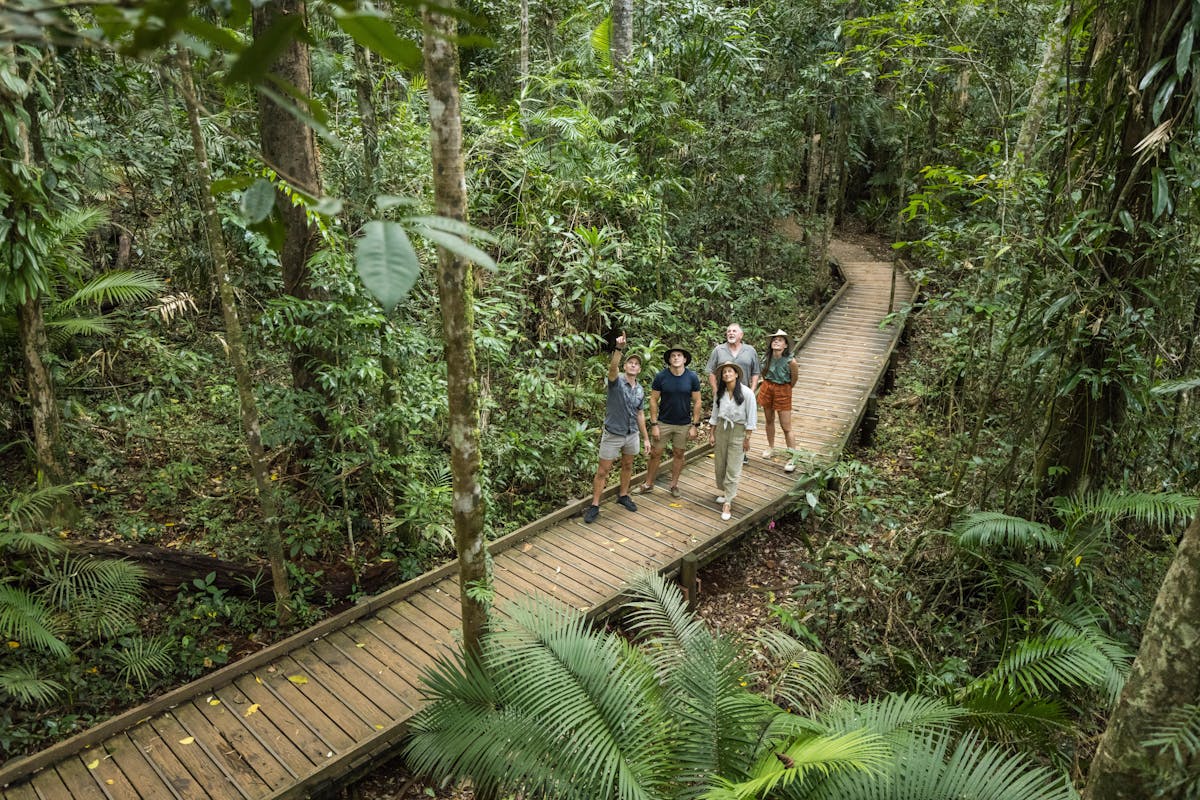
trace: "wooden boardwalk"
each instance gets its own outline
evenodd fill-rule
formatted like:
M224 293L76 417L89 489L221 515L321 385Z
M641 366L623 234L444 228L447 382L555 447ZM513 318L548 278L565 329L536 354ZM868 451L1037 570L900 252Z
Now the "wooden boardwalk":
M457 564L450 564L374 598L286 640L36 754L0 767L0 798L7 800L107 799L247 800L306 797L339 785L395 746L420 703L419 672L454 643L459 621ZM584 525L579 514L591 500L580 500L493 543L497 611L525 596L540 592L599 618L618 605L627 579L637 571L677 572L686 554L705 562L739 534L781 512L796 501L791 492L804 472L783 473L783 459L765 460L758 456L765 444L761 429L755 436L730 523L721 522L708 447L693 450L681 479L681 497L671 498L661 477L658 492L637 497L637 514L611 503L611 489L595 524ZM881 382L900 333L898 325L884 325L893 291L891 264L874 260L861 248L835 240L830 251L847 281L800 343L801 378L794 393L794 422L799 447L812 452L815 464L835 461L867 410L868 400ZM914 291L904 276L895 276L895 307L906 307ZM669 461L659 475L669 476Z

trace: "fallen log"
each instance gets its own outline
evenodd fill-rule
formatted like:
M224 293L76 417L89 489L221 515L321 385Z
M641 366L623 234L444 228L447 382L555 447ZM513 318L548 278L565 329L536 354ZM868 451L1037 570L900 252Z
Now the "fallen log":
M273 601L270 566L265 563L251 564L229 561L206 555L134 542L100 542L83 540L68 543L72 553L102 558L123 558L137 563L146 571L146 589L157 596L173 597L183 585L191 586L194 580L206 581L209 574L214 576L211 585L231 595L266 602ZM321 591L337 601L344 600L355 594L375 594L395 580L398 572L395 562L366 565L356 584L352 571L344 564L317 566L325 571L318 581Z

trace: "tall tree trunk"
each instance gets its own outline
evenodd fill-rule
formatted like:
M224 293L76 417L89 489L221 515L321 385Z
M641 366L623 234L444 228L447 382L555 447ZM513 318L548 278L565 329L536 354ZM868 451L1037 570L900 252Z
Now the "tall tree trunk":
M64 455L61 439L60 414L51 374L47 366L45 355L48 349L40 296L32 295L17 307L19 337L24 360L39 484L60 484L65 480Z
M311 197L319 197L322 192L315 136L311 127L298 121L293 113L266 95L259 95L260 138L263 156L268 165L288 184ZM284 243L280 254L284 292L300 300L321 299L322 293L313 286L308 261L319 246L318 231L308 221L305 206L294 204L282 191L277 193L276 208L284 224ZM309 48L300 34L292 37L272 66L272 74L305 96L311 95L312 87ZM300 28L306 27L306 6L304 0L270 0L253 11L253 31L256 38L264 36L275 25L292 16L302 20ZM297 344L290 355L294 388L304 391L320 391L316 378L316 369L330 356L316 348ZM323 430L325 426L322 417L313 421Z
M355 82L359 115L363 138L364 196L373 196L378 179L379 159L378 129L374 96L374 82L371 65L371 53L356 42L353 47L356 70L356 78Z
M480 638L486 626L487 605L471 593L491 591L490 565L484 537L485 511L479 481L481 462L476 360L473 339L473 287L471 263L443 247L438 247L438 285L444 335L444 349L447 368L455 533L459 570L464 649L478 653ZM457 25L452 17L431 11L427 6L423 13L426 31L423 44L424 64L428 79L435 209L440 216L465 221L467 201L462 145L458 52L453 42Z
M525 97L530 67L529 18L529 0L520 0L519 15L519 61L518 65L519 79L519 101L523 117Z
M611 16L610 54L613 67L616 72L623 75L633 51L633 0L613 0Z
M1101 3L1079 10L1094 19L1089 72L1076 86L1082 116L1066 174L1068 181L1060 192L1065 197L1077 190L1083 193L1082 209L1098 211L1107 228L1096 238L1088 225L1080 226L1087 239L1079 251L1098 253L1094 261L1081 262L1092 274L1081 276L1104 290L1104 298L1086 310L1096 322L1089 337L1073 354L1070 375L1085 369L1096 375L1112 374L1109 325L1119 324L1123 308L1143 296L1139 284L1153 265L1149 254L1155 242L1151 170L1170 161L1171 142L1185 137L1195 126L1192 109L1196 102L1189 61L1163 106L1162 119L1173 123L1162 146L1143 150L1142 143L1159 127L1150 110L1166 80L1174 80L1176 55L1186 24L1193 18L1188 0L1126 0L1118 3ZM1124 417L1126 388L1110 379L1095 389L1088 380L1079 380L1054 411L1036 466L1042 497L1069 494L1104 472L1106 433ZM1157 62L1168 58L1170 63L1131 100L1130 93Z
M1047 115L1051 100L1055 96L1053 91L1061 71L1061 63L1067 41L1066 7L1062 7L1044 35L1042 61L1026 108L1015 149L1016 156L1026 165L1032 163L1035 145L1041 126Z
M1089 771L1084 800L1139 800L1150 797L1179 800L1189 796L1184 788L1183 774L1170 753L1163 754L1142 744L1156 728L1164 724L1173 710L1200 701L1200 589L1200 514L1188 526L1158 592L1155 604L1142 635L1142 642L1130 676L1109 722Z
M226 335L226 350L232 366L238 391L243 429L250 457L251 468L256 484L263 521L264 544L272 570L272 581L278 618L281 623L287 622L291 615L290 594L282 537L279 525L276 485L270 478L268 461L262 444L259 419L243 334L241 329L234 290L230 281L228 259L218 214L211 192L211 172L200 124L198 107L193 84L190 60L187 49L179 49L180 90L186 106L195 159L205 230L220 300Z
M65 480L65 455L61 440L61 416L47 359L48 348L40 292L30 288L16 304L18 333L25 370L35 453L38 484L59 484ZM22 164L26 175L34 169L34 153L42 151L38 129L38 112L35 93L18 94L14 88L26 82L31 77L27 75L20 81L14 79L0 84L0 100L12 109L0 123L0 151L5 159L12 159ZM23 231L40 227L41 219L32 219L36 210L26 203L15 201L9 204L11 247L17 247L16 238L24 235ZM16 58L11 43L5 43L0 51L3 58L3 68L16 73ZM26 264L25 269L40 269L42 265ZM18 263L10 251L8 265ZM21 174L20 170L13 169L12 176ZM26 281L28 287L40 281ZM24 108L24 117L18 112L17 108Z

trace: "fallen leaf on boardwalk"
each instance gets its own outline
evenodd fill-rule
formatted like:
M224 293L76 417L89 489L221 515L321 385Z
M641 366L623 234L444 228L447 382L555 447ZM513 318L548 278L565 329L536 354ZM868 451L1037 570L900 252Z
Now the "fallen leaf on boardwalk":
M288 680L297 685L304 685L308 683L308 678L303 675L291 675L293 676L288 676Z
M221 702L219 699L210 697L208 700L208 704L211 706L217 706L221 704Z
M616 541L619 543L624 543L628 541L628 537L623 537L619 539Z
M262 681L260 677L255 674L254 678L256 682L257 683L261 685Z
M112 785L115 783L114 779L106 779L105 783L108 785Z
M609 548L609 552L615 552L615 548Z
M243 715L247 717L255 713L259 710L260 705L256 703L251 705L250 705L244 713Z
M679 503L671 503L670 502L669 507L674 508L681 508L683 504Z
M653 536L661 538L662 534L663 536L662 532L654 532Z
M195 740L193 736L189 736L179 740L179 744L188 745L192 744Z
M555 571L557 575L557 573L561 573L561 567L556 567Z
M365 643L359 642L360 643L356 643L356 647L361 648L365 648Z
M90 770L94 770L100 763L98 759L87 764L87 768Z
M377 724L374 726L376 730L383 730L384 728L385 727L381 724Z

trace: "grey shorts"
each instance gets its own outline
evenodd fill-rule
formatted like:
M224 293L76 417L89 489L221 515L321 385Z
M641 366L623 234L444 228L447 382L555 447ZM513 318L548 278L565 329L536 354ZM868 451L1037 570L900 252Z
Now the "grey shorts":
M599 450L599 459L610 461L615 460L623 454L628 455L637 455L640 450L640 440L639 433L635 431L627 435L612 434L605 429L602 434Z

